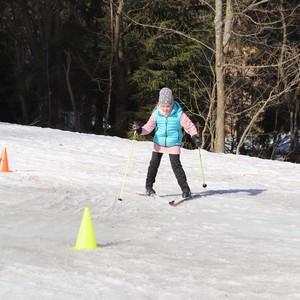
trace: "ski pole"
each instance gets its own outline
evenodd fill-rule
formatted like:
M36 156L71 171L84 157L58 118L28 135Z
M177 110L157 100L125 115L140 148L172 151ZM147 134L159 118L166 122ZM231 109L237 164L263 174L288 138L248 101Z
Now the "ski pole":
M133 150L133 145L135 140L136 132L135 130L134 133L133 138L131 144L131 149L128 157L124 175L123 182L120 194L120 197L117 199L120 201L124 200L122 199L125 185L126 180L129 167L130 163Z
M204 172L203 167L201 154L200 149L200 147L198 147L199 158L200 164L202 175L202 179L203 185L202 185L205 189L207 186L206 182L205 184Z

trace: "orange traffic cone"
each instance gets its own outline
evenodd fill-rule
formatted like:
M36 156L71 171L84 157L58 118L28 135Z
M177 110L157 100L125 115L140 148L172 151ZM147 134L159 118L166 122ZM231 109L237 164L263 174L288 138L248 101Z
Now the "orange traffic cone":
M4 148L2 152L0 162L1 162L0 171L1 172L9 172L9 168L7 154L6 148Z

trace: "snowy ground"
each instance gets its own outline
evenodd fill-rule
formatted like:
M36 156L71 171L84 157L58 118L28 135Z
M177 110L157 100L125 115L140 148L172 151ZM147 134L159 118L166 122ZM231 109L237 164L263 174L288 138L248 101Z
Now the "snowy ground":
M202 196L173 207L167 204L167 200L181 196L167 157L163 157L155 188L165 199L151 199L135 194L144 191L144 183L152 148L152 143L109 137L90 135L0 123L0 151L6 146L11 173L0 173L0 299L164 299L300 299L300 165L240 156L217 154L201 151L207 188L203 188L197 150L182 150L182 162L193 192L202 192ZM102 247L91 250L73 250L85 207L90 208L96 240ZM116 200L120 195L126 162L132 146L133 151L122 202Z

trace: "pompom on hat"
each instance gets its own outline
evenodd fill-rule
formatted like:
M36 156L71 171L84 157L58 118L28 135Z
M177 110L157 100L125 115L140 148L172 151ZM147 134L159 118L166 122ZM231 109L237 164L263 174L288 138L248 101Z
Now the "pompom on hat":
M172 105L174 100L174 98L171 89L165 87L161 89L159 93L159 104L164 106L165 105Z

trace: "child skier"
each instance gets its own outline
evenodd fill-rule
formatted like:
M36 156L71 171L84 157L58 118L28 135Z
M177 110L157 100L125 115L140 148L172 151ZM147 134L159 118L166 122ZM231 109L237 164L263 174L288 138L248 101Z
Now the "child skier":
M135 123L132 129L137 133L141 135L146 135L150 133L155 129L152 157L149 164L146 182L146 194L153 197L156 193L153 187L160 163L163 154L169 154L170 162L178 183L182 191L182 198L189 198L191 195L191 191L187 181L186 175L182 167L180 159L180 152L183 134L182 128L189 134L190 134L197 149L201 143L196 127L183 111L179 103L174 100L172 92L169 88L165 87L159 91L159 100L157 105L146 124L141 127Z

